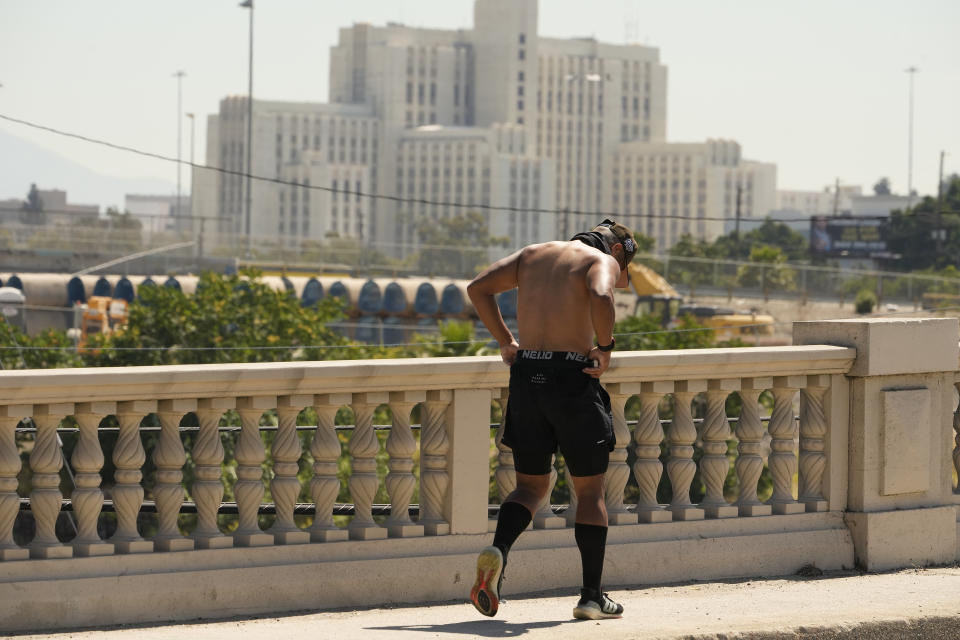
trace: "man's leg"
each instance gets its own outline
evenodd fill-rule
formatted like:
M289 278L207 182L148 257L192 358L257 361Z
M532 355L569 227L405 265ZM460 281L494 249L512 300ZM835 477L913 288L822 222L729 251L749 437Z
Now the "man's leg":
M534 475L517 472L516 477L517 486L506 498L500 508L493 545L500 549L505 559L512 545L529 524L549 489L549 474Z
M581 556L583 576L583 588L581 592L581 600L574 612L575 617L592 619L612 617L619 617L623 610L621 606L611 601L602 593L601 584L608 527L608 521L605 500L604 474L588 476L572 476L578 503L575 524L575 537Z
M605 499L604 474L588 476L572 476L578 504L575 525L575 537L580 551L583 570L583 588L598 592L600 591L608 523Z
M477 577L470 595L471 601L480 613L489 616L497 615L500 597L500 588L507 555L511 546L529 524L534 513L549 489L549 474L525 474L517 471L517 487L506 499L500 509L493 545L482 550L477 561Z

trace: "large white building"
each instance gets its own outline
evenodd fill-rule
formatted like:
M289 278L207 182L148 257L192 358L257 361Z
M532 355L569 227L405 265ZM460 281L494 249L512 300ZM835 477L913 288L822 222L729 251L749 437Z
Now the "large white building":
M722 218L736 215L736 195L739 188L743 216L764 214L775 207L775 166L742 160L738 143L712 140L701 144L671 144L666 141L667 71L654 47L607 44L591 39L550 39L537 36L537 0L475 0L472 30L442 30L361 24L341 29L338 44L330 49L330 104L253 101L253 174L269 179L252 182L251 233L256 238L277 237L292 241L350 236L390 254L402 255L417 247L416 222L477 210L485 216L492 235L511 237L511 249L533 242L567 237L598 222L602 214L614 213L657 239L658 247L668 248L683 232L709 238L723 232ZM194 215L218 218L220 232L245 234L245 185L240 175L194 170ZM207 164L240 173L245 169L247 98L230 96L208 120Z

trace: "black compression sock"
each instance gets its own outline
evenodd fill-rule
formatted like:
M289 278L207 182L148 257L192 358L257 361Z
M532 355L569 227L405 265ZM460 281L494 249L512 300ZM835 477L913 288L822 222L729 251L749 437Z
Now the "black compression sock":
M575 537L581 556L583 575L583 588L599 596L600 590L608 527L581 523L577 522L575 526Z
M492 545L499 548L505 559L510 548L519 536L526 528L532 520L532 514L526 507L516 502L506 502L500 507L496 531Z

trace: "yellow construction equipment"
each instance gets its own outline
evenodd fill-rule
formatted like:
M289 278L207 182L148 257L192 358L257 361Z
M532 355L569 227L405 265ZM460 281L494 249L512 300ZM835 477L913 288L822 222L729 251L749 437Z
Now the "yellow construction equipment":
M80 318L80 338L77 346L80 353L86 353L90 351L86 346L89 336L97 334L109 334L119 330L126 324L128 313L128 303L124 300L101 296L91 296L82 311Z
M643 264L629 263L628 270L631 284L637 296L634 313L646 315L653 314L660 319L661 325L666 328L676 326L678 318L690 314L699 324L713 329L716 341L726 341L738 339L751 344L773 344L774 318L767 314L760 314L754 310L739 312L729 308L690 304L684 304L684 298L661 275Z

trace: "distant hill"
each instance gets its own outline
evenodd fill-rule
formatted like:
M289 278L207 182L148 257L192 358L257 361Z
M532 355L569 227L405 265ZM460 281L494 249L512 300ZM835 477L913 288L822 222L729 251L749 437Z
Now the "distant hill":
M121 178L100 174L38 145L0 130L0 200L11 198L24 198L33 182L41 189L55 189L66 190L69 203L122 207L127 193L149 194L173 194L177 188L173 182L149 178L139 179Z

